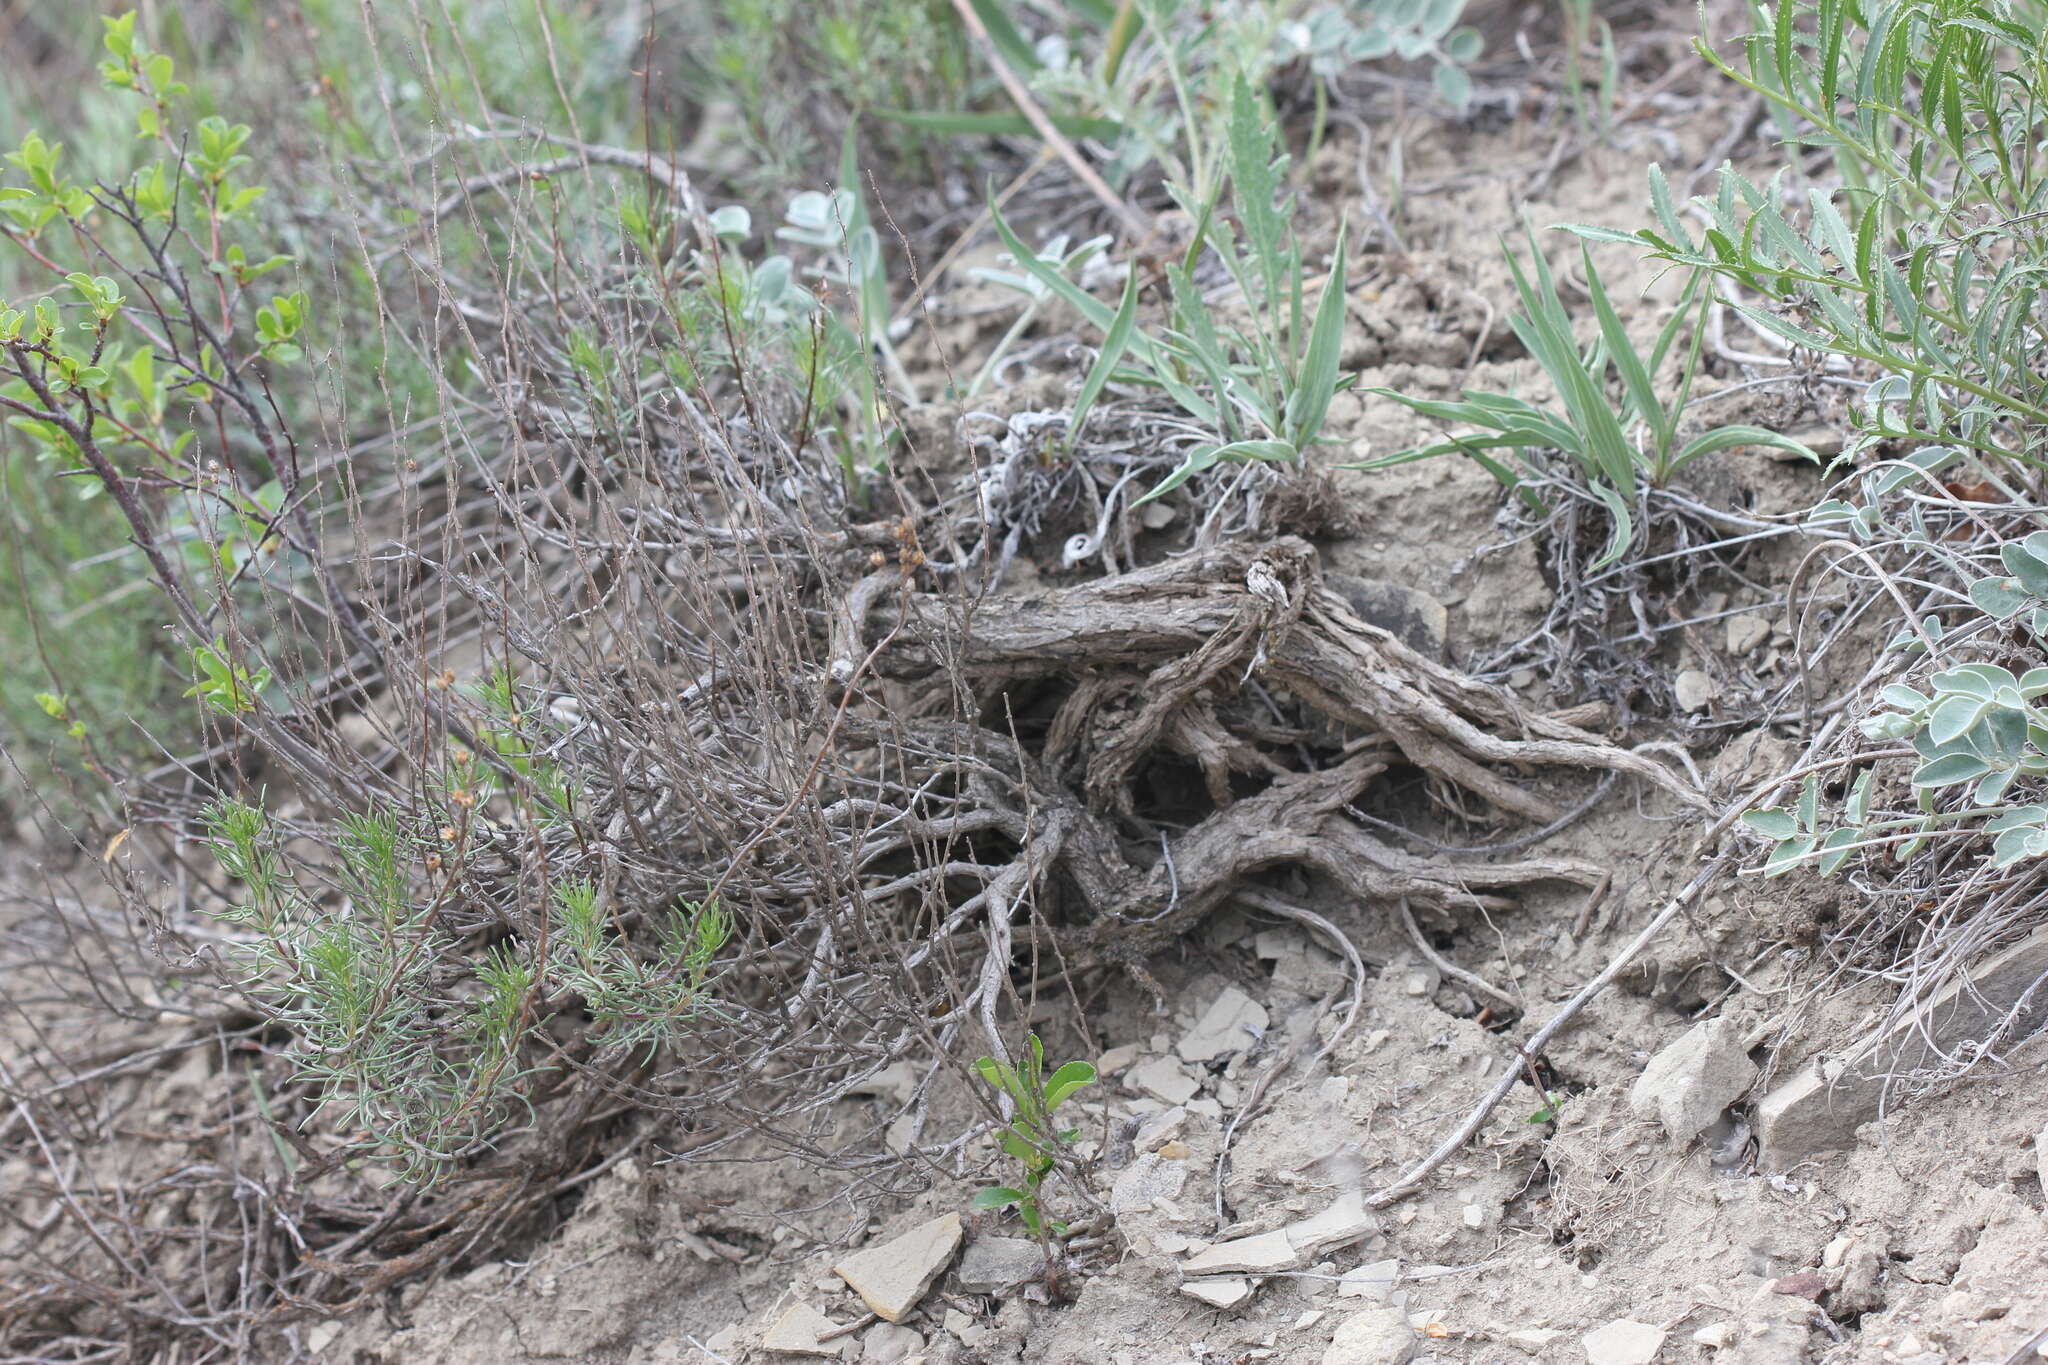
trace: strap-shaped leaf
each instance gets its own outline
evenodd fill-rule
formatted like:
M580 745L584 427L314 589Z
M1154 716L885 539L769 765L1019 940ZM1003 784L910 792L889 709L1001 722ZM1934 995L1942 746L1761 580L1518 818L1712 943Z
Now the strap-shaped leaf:
M1069 448L1077 440L1092 407L1124 354L1134 330L1138 298L1138 271L1133 267L1128 274L1122 299L1106 333L1103 344L1078 393L1067 435Z

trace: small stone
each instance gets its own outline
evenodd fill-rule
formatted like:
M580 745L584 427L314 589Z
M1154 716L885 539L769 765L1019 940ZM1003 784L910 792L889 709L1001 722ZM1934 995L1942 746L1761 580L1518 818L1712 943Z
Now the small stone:
M1652 1058L1630 1091L1630 1106L1639 1117L1657 1117L1674 1140L1687 1143L1718 1121L1726 1108L1748 1090L1760 1073L1745 1053L1740 1035L1726 1019L1715 1019L1695 1026Z
M1419 1346L1416 1334L1403 1310L1390 1307L1369 1310L1349 1316L1338 1326L1322 1359L1322 1365L1404 1365L1414 1357Z
M1183 1264L1183 1275L1194 1276L1237 1273L1266 1274L1298 1269L1307 1259L1292 1243L1284 1230L1218 1243Z
M1762 617L1750 614L1739 614L1726 619L1727 648L1732 655L1747 655L1769 640L1771 625Z
M1200 1089L1199 1082L1174 1060L1163 1056L1149 1058L1133 1067L1126 1078L1127 1085L1170 1105L1184 1105L1194 1098Z
M1105 1076L1119 1074L1139 1059L1144 1050L1140 1044L1126 1044L1106 1050L1096 1062L1098 1073Z
M327 1320L315 1324L307 1333L307 1347L310 1352L316 1355L324 1351L340 1334L343 1329L343 1324L333 1320Z
M1589 1365L1650 1365L1666 1338L1664 1331L1650 1324L1623 1319L1614 1321L1586 1335L1582 1340Z
M943 1329L956 1337L962 1337L975 1327L974 1319L966 1313L954 1308L947 1308L943 1318Z
M913 1310L959 1248L964 1233L958 1213L950 1213L927 1222L886 1243L860 1252L833 1267L834 1272L847 1282L878 1315L892 1323L900 1323Z
M1726 1349L1735 1343L1739 1336L1739 1328L1734 1322L1724 1321L1702 1327L1691 1334L1691 1340L1695 1343L1710 1349Z
M1363 621L1391 633L1411 648L1432 658L1442 658L1448 631L1448 609L1443 602L1422 591L1400 584L1334 572L1325 574L1325 585L1342 596Z
M1463 1207L1462 1218L1465 1226L1471 1229L1479 1229L1483 1227L1485 1222L1485 1212L1481 1205L1475 1204L1468 1204Z
M1356 1190L1342 1195L1321 1213L1289 1225L1284 1230L1289 1242L1305 1263L1323 1252L1348 1246L1376 1232L1379 1225L1377 1217L1365 1207L1362 1194Z
M1184 1106L1176 1105L1150 1117L1141 1124L1134 1137L1134 1147L1140 1152L1158 1151L1165 1143L1183 1137L1189 1113Z
M1188 1110L1192 1114L1207 1118L1214 1122L1220 1122L1223 1112L1220 1103L1214 1099L1205 1097L1204 1098L1192 1100L1187 1103Z
M797 1303L786 1312L767 1330L762 1339L762 1348L772 1352L819 1357L837 1357L844 1344L838 1337L826 1342L819 1339L823 1334L837 1330L840 1324L834 1322L807 1303Z
M898 1365L912 1355L923 1350L925 1345L924 1337L912 1328L887 1323L878 1323L862 1335L862 1360L880 1365Z
M1163 1144L1158 1150L1158 1154L1162 1159L1170 1161L1184 1161L1192 1155L1192 1150L1186 1142L1176 1139Z
M1506 1333L1500 1339L1508 1344L1533 1352L1541 1350L1566 1334L1560 1329L1522 1329Z
M1824 1268L1837 1268L1842 1265L1847 1254L1854 1244L1853 1239L1845 1236L1835 1238L1827 1244L1823 1251L1822 1264Z
M1161 500L1148 503L1139 510L1139 518L1142 525L1151 530L1160 530L1171 524L1178 516L1178 509L1174 504Z
M1325 1316L1324 1310L1306 1310L1297 1317L1292 1325L1292 1330L1305 1330L1313 1326Z
M1224 1276L1186 1280L1179 1286L1182 1293L1218 1309L1234 1309L1252 1298L1253 1286L1250 1280L1242 1276Z
M1157 1200L1176 1198L1185 1186L1190 1168L1189 1162L1168 1160L1155 1153L1144 1153L1119 1174L1112 1188L1109 1203L1111 1213L1132 1213L1152 1208Z
M1817 1302L1826 1289L1825 1281L1820 1275L1811 1271L1802 1271L1780 1277L1772 1282L1771 1289L1773 1293L1806 1299Z
M1194 1063L1212 1061L1251 1048L1262 1038L1270 1022L1266 1009L1236 987L1227 987L1211 1004L1188 1033L1181 1038L1176 1050L1183 1061Z
M1358 1267L1342 1276L1337 1289L1339 1297L1366 1297L1381 1303L1387 1303L1400 1276L1399 1260L1385 1259Z
M1718 685L1711 676L1699 669L1689 669L1679 672L1674 681L1674 696L1682 710L1692 713L1703 711L1718 695Z
M999 1294L1023 1282L1042 1276L1045 1271L1045 1252L1039 1244L1027 1239L982 1235L969 1244L956 1271L956 1279L960 1292L972 1294Z

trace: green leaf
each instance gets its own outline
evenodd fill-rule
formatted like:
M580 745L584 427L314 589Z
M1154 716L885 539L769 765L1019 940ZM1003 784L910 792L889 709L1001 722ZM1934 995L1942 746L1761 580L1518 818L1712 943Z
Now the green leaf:
M1951 754L1933 759L1921 765L1912 775L1911 782L1917 788L1939 788L1973 780L1991 771L1990 765L1971 754Z
M1746 812L1741 818L1743 824L1763 837L1776 841L1780 841L1797 836L1800 827L1797 820L1791 812L1782 808L1770 808Z
M1766 876L1777 877L1792 871L1814 848L1816 841L1812 836L1802 836L1784 841L1775 847L1763 869Z
M1076 1060L1062 1065L1046 1082L1044 1096L1045 1106L1048 1111L1054 1110L1067 1098L1079 1090L1095 1082L1097 1078L1097 1071L1094 1065L1086 1061Z
M1791 452L1817 464L1821 459L1811 448L1792 438L1759 427L1738 424L1720 427L1703 434L1687 444L1673 462L1673 471L1701 455L1721 450L1751 445Z
M1969 696L1950 696L1935 707L1928 720L1928 738L1937 745L1946 745L1968 732L1976 723L1988 703L1978 698Z
M1969 589L1969 597L1979 609L1996 619L2003 620L2016 615L2036 599L2022 588L2017 578L1987 578L1973 581Z
M1469 105L1473 90L1471 78L1463 68L1451 61L1437 63L1433 75L1433 82L1438 95L1454 109L1463 112Z
M1135 325L1138 297L1138 270L1134 264L1128 273L1122 299L1106 333L1103 344L1080 389L1067 433L1067 446L1071 448L1085 425L1088 414L1127 349Z
M1022 113L882 109L872 111L876 116L892 122L937 133L969 137L1036 137L1036 127ZM1052 114L1048 117L1056 129L1069 138L1114 142L1123 135L1125 125L1116 119Z
M988 1210L1009 1207L1023 1202L1030 1197L1026 1192L1010 1187L985 1187L974 1194L971 1201L972 1207L978 1210Z
M1628 505L1617 491L1602 484L1589 484L1589 489L1608 509L1615 523L1607 545L1600 556L1589 568L1595 572L1618 561L1633 540L1633 523Z
M2001 547L2000 557L2008 571L2025 591L2036 596L2048 596L2048 561L2035 556L2025 544L2014 542Z
M1306 450L1313 444L1322 426L1337 386L1339 362L1342 349L1347 248L1347 225L1340 223L1334 249L1331 271L1319 297L1306 353L1293 391L1288 395L1286 425L1287 435L1298 449Z
M1853 850L1852 846L1858 842L1863 832L1859 829L1839 829L1832 832L1823 839L1818 847L1817 871L1823 876L1832 875L1849 859Z
M969 0L970 6L983 25L1002 60L1019 76L1029 76L1043 69L1035 51L1012 20L1006 8L997 0Z

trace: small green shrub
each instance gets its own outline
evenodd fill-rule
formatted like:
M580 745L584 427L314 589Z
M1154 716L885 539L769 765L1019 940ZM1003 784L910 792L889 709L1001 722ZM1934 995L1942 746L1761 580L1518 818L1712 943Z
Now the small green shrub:
M1053 296L1067 302L1104 335L1104 345L1083 386L1069 430L1071 440L1106 383L1113 379L1162 391L1216 439L1190 447L1179 466L1145 495L1152 499L1220 462L1299 461L1317 441L1333 397L1351 381L1337 372L1343 324L1346 233L1339 229L1330 273L1312 303L1291 211L1281 202L1286 158L1279 154L1277 135L1242 76L1232 89L1227 194L1244 235L1233 232L1221 210L1223 186L1200 204L1186 198L1188 186L1170 186L1199 225L1184 259L1164 267L1172 304L1168 325L1155 331L1135 324L1138 283L1134 266L1118 308L1111 309L1069 280L1060 263L1027 247L999 213L994 221L1015 262ZM1243 298L1243 308L1227 312L1210 304L1195 277L1205 251L1213 255Z
M1476 428L1473 432L1351 465L1372 470L1452 453L1468 455L1540 513L1545 507L1526 459L1532 451L1553 450L1564 456L1587 490L1606 507L1614 523L1606 547L1591 568L1603 568L1621 558L1637 538L1631 510L1642 487L1661 487L1692 461L1712 452L1752 445L1783 449L1817 459L1807 446L1754 425L1717 426L1681 442L1681 420L1699 364L1705 311L1711 300L1702 271L1694 271L1647 353L1642 353L1627 332L1587 251L1580 250L1589 293L1599 326L1596 340L1583 350L1575 340L1569 312L1559 296L1550 266L1531 236L1528 272L1510 250L1508 258L1522 306L1509 320L1518 338L1543 368L1563 403L1562 413L1507 394L1467 392L1460 401L1426 400L1384 388L1371 390L1434 419ZM1688 321L1693 324L1675 392L1668 401L1659 395L1657 377Z
M1032 1236L1065 1235L1065 1224L1044 1219L1039 1200L1041 1185L1057 1164L1059 1151L1078 1140L1079 1130L1058 1128L1054 1114L1069 1097L1097 1080L1097 1070L1089 1061L1069 1061L1046 1075L1043 1045L1035 1033L1028 1036L1023 1063L1017 1066L986 1056L976 1062L976 1070L1007 1104L1011 1112L998 1140L1003 1152L1020 1163L1023 1171L1022 1185L986 1187L975 1194L972 1206L984 1210L1013 1207Z
M2037 149L2048 128L2048 7L2038 3L1940 3L1918 0L1872 6L1825 0L1818 4L1754 5L1755 32L1742 40L1743 71L1702 39L1699 50L1729 78L1765 99L1791 142L1829 151L1843 184L1805 190L1803 226L1788 212L1781 177L1761 186L1724 167L1715 193L1691 201L1708 223L1696 233L1684 223L1658 168L1650 170L1650 197L1657 225L1630 232L1581 226L1582 236L1646 245L1654 258L1713 274L1746 294L1735 310L1760 331L1819 357L1835 357L1874 379L1859 407L1849 458L1889 440L1949 445L1979 456L2039 463L2048 437L2048 365L2044 365L2044 284L2048 284L2048 174Z

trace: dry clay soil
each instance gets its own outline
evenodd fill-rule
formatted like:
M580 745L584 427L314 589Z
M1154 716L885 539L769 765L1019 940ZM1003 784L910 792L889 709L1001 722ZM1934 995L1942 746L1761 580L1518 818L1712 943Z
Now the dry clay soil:
M1275 1365L1630 1360L1584 1338L1620 1319L1662 1332L1658 1362L2003 1361L2048 1323L2048 1234L2035 1136L2048 1126L2048 1035L2012 1051L2005 1069L1866 1125L1847 1149L1766 1171L1743 1142L1745 1103L1889 1002L1875 987L1795 1012L1817 920L1839 888L1725 878L1550 1050L1559 1105L1547 1124L1525 1086L1416 1195L1384 1211L1364 1235L1222 1312L1181 1293L1179 1264L1205 1243L1273 1230L1394 1179L1439 1143L1498 1074L1515 1040L1579 989L1691 873L1696 821L1663 798L1622 788L1539 851L1600 862L1615 878L1600 912L1576 934L1580 892L1527 895L1513 912L1425 921L1420 927L1442 957L1515 998L1525 1017L1507 1036L1484 1027L1473 990L1424 958L1390 907L1323 899L1316 907L1354 942L1367 970L1357 1013L1327 1056L1308 1062L1346 1020L1344 962L1299 925L1222 913L1155 967L1177 1009L1162 1015L1128 983L1043 1025L1058 1050L1122 1062L1073 1108L1102 1198L1143 1161L1173 1194L1117 1215L1116 1241L1060 1294L967 1295L942 1276L906 1329L859 1328L831 1343L853 1359L1075 1365L1272 1361ZM312 1358L364 1365L795 1360L759 1349L762 1330L799 1302L849 1324L865 1311L829 1268L846 1253L967 1205L995 1160L906 1200L856 1207L831 1180L787 1159L665 1166L651 1149L605 1173L547 1241L448 1280L394 1290L381 1311L292 1329ZM1503 323L1512 298L1497 241L1521 220L1631 223L1647 159L1687 169L1706 160L1742 111L1651 103L1614 144L1547 164L1553 141L1531 127L1411 123L1402 254L1352 297L1347 360L1362 376L1333 409L1330 462L1399 448L1429 430L1370 386L1447 397L1463 382L1549 397ZM1526 632L1551 602L1534 546L1496 528L1497 489L1475 466L1445 461L1338 477L1356 533L1321 545L1325 569L1416 588L1447 607L1447 657L1467 662ZM1676 1142L1628 1101L1648 1060L1704 1019L1725 1019L1753 1048L1763 1077L1705 1142ZM1775 633L1734 653L1720 622L1675 639L1661 666L1704 671L1719 691L1695 722L1741 716L1746 698L1785 679L1783 611L1769 604L1791 561L1763 559L1713 607L1756 605ZM1763 515L1794 513L1817 496L1820 474L1743 453L1700 475L1715 496ZM1687 743L1719 802L1791 752L1781 739L1696 722ZM1233 988L1255 1002L1264 1037L1205 1062L1183 1063L1174 1050L1212 1002ZM1162 1111L1159 1058L1196 1087L1178 1137L1137 1149L1138 1124ZM1356 213L1355 147L1340 137L1313 168L1325 204ZM1219 1182L1225 1130L1261 1071L1306 1037L1265 1112L1237 1129ZM1407 1318L1405 1335L1332 1348L1348 1319L1390 1305ZM1650 273L1621 253L1605 258L1616 298L1633 298ZM1811 424L1827 415L1729 403L1728 419ZM1346 1271L1390 1261L1400 1279L1365 1294L1339 1284ZM994 1215L968 1215L968 1237L1017 1234ZM1529 701L1545 701L1541 678L1517 679Z

